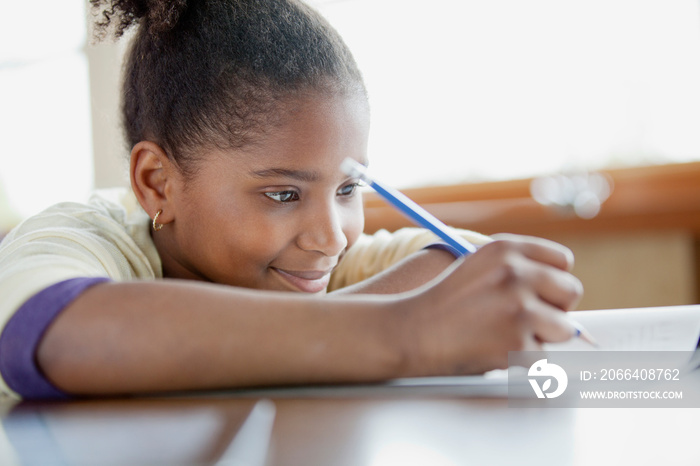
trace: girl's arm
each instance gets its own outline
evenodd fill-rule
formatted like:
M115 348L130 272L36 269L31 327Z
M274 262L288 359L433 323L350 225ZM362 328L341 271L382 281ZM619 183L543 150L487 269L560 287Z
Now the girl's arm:
M78 394L112 394L308 383L362 382L383 380L395 377L477 373L507 365L507 351L539 348L541 341L563 341L573 335L562 311L574 306L581 294L580 283L565 271L571 266L570 253L546 243L522 241L495 241L467 259L458 261L433 282L412 292L388 296L329 296L325 298L298 294L266 292L181 281L139 282L101 284L88 289L60 314L47 331L38 348L37 360L44 373L59 389Z
M355 284L341 288L330 293L332 295L369 294L392 294L406 292L417 288L429 282L442 273L455 262L455 257L448 252L436 249L425 249L414 253L383 271L367 279Z
M333 274L329 288L333 294L356 294L360 293L379 294L399 293L412 290L428 282L441 273L455 261L454 255L442 249L425 249L426 246L434 245L438 238L431 232L421 228L407 227L392 233L382 230L371 235L363 235L347 253L338 268ZM479 246L492 242L492 238L471 231L455 230L468 241Z
M188 281L165 280L159 281L108 283L92 286L62 311L49 328L38 348L37 360L44 373L59 389L75 394L113 394L303 383L378 380L399 374L401 362L399 328L389 324L396 316L389 301L368 297L338 301L294 293L256 291Z

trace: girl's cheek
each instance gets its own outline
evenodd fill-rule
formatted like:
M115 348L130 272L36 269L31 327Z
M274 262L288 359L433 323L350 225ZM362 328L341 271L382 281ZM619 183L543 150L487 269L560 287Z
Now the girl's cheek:
M352 219L349 226L345 229L345 233L348 243L347 249L349 249L358 239L362 232L364 228L364 219L363 210L360 208L358 213L355 214Z

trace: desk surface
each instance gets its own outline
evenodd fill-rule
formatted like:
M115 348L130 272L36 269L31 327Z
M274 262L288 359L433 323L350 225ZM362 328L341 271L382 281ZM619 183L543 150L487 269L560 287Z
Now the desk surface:
M700 409L594 409L510 408L506 399L469 398L409 395L396 397L296 398L273 399L276 413L267 455L266 465L427 465L436 466L469 464L518 465L700 465L698 445ZM0 417L4 431L0 440L0 464L43 465L208 465L217 463L256 403L255 399L218 396L180 398L127 399L57 403L0 403Z

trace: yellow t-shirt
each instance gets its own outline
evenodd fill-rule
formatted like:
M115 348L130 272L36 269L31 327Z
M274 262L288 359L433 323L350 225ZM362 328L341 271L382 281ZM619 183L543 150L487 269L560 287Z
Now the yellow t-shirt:
M73 203L58 204L25 221L9 233L0 245L0 334L14 313L32 296L51 285L76 277L107 277L116 281L162 279L162 267L160 258L150 235L151 220L143 210L130 190L114 189L96 192L87 204ZM432 232L417 228L406 228L393 233L383 231L370 235L362 235L345 256L332 275L329 292L367 279L438 239ZM489 239L481 235L464 231L463 235L476 244L482 244ZM0 374L0 393L16 395L8 388Z

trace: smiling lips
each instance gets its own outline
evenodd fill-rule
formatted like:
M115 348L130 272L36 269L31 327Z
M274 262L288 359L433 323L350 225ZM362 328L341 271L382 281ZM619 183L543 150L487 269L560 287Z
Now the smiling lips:
M273 268L285 282L290 285L296 290L308 293L318 293L325 290L329 284L331 269L324 271L287 271L276 268Z

